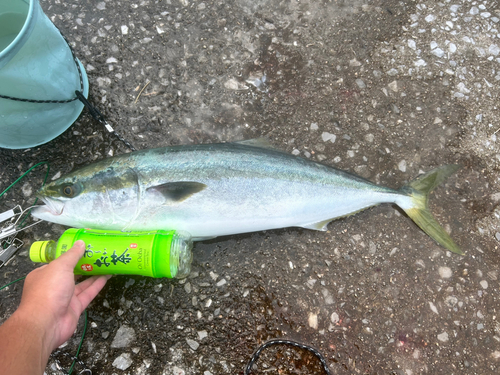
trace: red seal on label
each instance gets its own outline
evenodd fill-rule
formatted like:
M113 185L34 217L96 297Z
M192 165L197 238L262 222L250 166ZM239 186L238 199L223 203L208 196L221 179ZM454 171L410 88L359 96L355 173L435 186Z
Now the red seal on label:
M88 272L93 271L93 266L90 264L82 264L81 267L82 270Z
M138 247L139 246L135 243L131 243L130 246L131 249L134 249Z

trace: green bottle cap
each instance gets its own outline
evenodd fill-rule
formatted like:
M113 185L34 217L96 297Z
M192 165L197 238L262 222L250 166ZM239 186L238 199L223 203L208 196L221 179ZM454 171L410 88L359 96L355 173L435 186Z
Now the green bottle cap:
M36 241L31 245L30 249L29 254L31 261L36 262L48 263L48 261L46 257L46 248L49 243L54 241Z

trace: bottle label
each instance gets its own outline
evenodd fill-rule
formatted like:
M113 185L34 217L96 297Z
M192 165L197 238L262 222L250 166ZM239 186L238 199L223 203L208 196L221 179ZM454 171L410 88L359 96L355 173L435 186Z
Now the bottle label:
M93 266L90 264L82 264L80 267L82 271L87 272L89 272L93 271Z
M69 235L65 238L64 234L58 242L58 247L61 254L67 251L75 241L80 239L84 241L86 245L84 255L75 268L75 273L80 274L96 275L105 274L138 274L148 276L153 276L152 253L155 243L156 232L133 232L99 231L95 230L81 229L75 234ZM173 232L164 234L171 236ZM166 256L170 251L165 251ZM168 262L168 258L162 261Z

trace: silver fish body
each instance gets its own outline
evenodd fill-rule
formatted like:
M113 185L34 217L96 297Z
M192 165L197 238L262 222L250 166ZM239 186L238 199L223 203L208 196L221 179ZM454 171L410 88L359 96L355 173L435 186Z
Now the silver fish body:
M288 227L300 227L325 231L329 221L381 203L395 203L408 212L419 205L411 188L396 190L376 185L362 178L334 168L252 143L224 143L186 146L176 146L140 151L105 159L64 176L41 189L39 195L46 204L33 210L34 217L69 226L119 230L141 230L174 229L188 231L196 240L233 234Z

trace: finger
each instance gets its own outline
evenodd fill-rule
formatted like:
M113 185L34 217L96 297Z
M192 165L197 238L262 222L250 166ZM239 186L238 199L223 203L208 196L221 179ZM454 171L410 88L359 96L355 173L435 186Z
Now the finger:
M96 278L92 284L88 286L84 291L83 289L77 297L81 304L82 310L85 309L105 285L109 277L107 276L101 276Z
M67 252L63 254L57 259L53 262L58 262L59 264L63 264L69 268L73 269L84 254L85 250L85 243L81 240L77 240L73 245Z
M85 290L95 282L95 280L103 276L99 276L95 275L86 279L80 283L75 286L75 293L74 291L75 296L78 296L81 292ZM105 277L107 278L106 280L110 278L110 275L106 275Z

